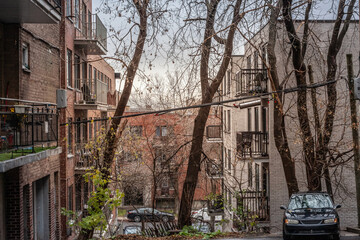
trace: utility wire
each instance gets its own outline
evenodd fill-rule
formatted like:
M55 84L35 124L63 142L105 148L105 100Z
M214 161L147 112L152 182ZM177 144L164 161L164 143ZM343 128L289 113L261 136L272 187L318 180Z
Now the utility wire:
M152 111L133 114L120 116L110 117L99 119L86 120L70 122L62 123L61 122L60 126L64 126L70 124L76 124L100 121L115 119L129 118L134 117L146 115L150 115L155 114L156 116L164 114L175 111L205 107L215 105L222 105L226 103L230 103L238 101L252 99L262 97L279 93L286 93L284 94L295 92L301 90L322 87L337 82L337 80L332 80L334 81L322 82L318 83L309 85L303 85L291 88L275 91L264 93L248 96L237 98L226 100L215 102L201 104L183 107L173 108L169 109Z

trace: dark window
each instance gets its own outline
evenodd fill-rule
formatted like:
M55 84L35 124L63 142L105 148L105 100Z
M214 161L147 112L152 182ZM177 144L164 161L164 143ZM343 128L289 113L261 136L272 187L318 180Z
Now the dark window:
M226 84L226 74L225 77L223 79L223 95L226 95L227 91Z
M227 71L227 87L228 85L227 89L227 93L230 93L231 85L231 72L229 71Z
M89 125L89 139L90 141L93 137L93 125L92 118L88 119L90 120Z
M72 130L72 118L68 118L68 138L67 136L68 142L67 141L68 149L68 153L72 153L72 133L73 135Z
M258 53L256 50L254 53L254 69L258 69Z
M231 158L231 149L228 149L228 168L230 171L232 166L230 165L232 165Z
M86 20L87 16L86 15L87 11L85 3L83 1L82 6L82 20L81 18L82 24L81 23L82 29L82 34L85 36L87 36L87 31Z
M30 189L29 185L25 185L23 188L23 223L24 235L24 239L26 240L30 239L30 228L29 230L30 222Z
M76 132L75 132L76 134L75 139L76 143L80 143L81 141L81 123L79 123L77 122L81 122L79 121L82 119L78 118L76 120L77 124L76 122L75 124Z
M228 122L227 127L227 131L230 131L231 129L231 113L229 109L227 113L228 115L227 120Z
M266 108L263 107L262 110L262 130L265 134L267 131L267 113Z
M258 132L259 130L259 111L258 107L255 107L254 111L255 109L255 131Z
M157 126L156 129L156 136L160 137L164 137L170 135L171 133L171 131L169 130L171 130L169 126Z
M79 29L80 27L80 0L75 0L75 27Z
M80 84L84 84L86 83L87 75L87 65L86 61L83 60L82 65L82 78L81 76L82 82L81 80Z
M83 143L87 143L88 139L87 137L88 133L87 135L88 131L88 126L87 119L85 118L83 118L84 123L81 124L83 124L82 139Z
M241 91L241 72L237 72L239 73L236 73L235 77L236 85L236 93L242 92Z
M247 121L248 127L248 131L251 131L252 127L251 126L251 108L248 108L248 117Z
M255 164L255 182L256 186L255 184L256 191L259 191L260 187L260 175L259 168L259 164Z
M253 186L253 175L252 164L250 161L248 164L248 186L251 187Z
M224 165L224 169L227 169L228 165L227 167L227 149L225 146L224 148L223 151L224 149L223 153Z
M75 87L76 89L80 89L80 57L76 55L74 55L74 71L75 83Z
M221 138L221 125L214 125L212 126L207 126L206 129L206 137L209 138Z
M29 60L29 44L27 43L23 43L22 46L22 68L25 69L29 70L30 69Z
M33 183L33 233L34 239L48 239L50 234L49 221L50 214L49 209L49 202L50 204L49 197L49 176L47 176L34 182Z
M67 83L68 87L72 87L72 54L71 50L68 49L67 52L67 63L66 67L67 77Z
M72 0L66 0L66 17L72 16Z
M224 110L223 113L223 119L224 131L227 132L228 128L227 130L227 126L226 123L227 125L226 116L227 118L226 110Z
M76 178L75 189L75 210L77 211L81 211L82 203L81 205L82 188L82 178L83 180L82 176Z

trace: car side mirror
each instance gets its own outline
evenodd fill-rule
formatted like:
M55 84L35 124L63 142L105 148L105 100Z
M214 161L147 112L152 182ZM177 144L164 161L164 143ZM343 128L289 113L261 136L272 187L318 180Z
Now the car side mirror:
M334 209L336 209L341 208L341 205L339 204L337 205L336 205Z
M283 204L282 206L281 204L280 209L284 210L288 210L287 209Z

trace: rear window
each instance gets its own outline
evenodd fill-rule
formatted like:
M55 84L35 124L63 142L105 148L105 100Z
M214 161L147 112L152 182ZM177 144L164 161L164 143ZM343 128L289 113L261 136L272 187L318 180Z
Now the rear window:
M321 194L306 194L302 195L296 195L291 197L288 209L293 210L297 209L316 208L333 208L333 205L329 195Z

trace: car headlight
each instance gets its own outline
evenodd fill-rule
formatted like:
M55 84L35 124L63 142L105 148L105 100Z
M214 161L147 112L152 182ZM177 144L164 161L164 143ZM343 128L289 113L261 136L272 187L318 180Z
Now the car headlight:
M337 223L338 221L338 219L336 218L332 218L330 219L326 219L324 220L324 224Z
M294 219L285 219L285 224L299 224L299 221Z

